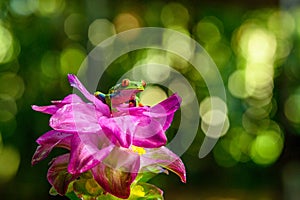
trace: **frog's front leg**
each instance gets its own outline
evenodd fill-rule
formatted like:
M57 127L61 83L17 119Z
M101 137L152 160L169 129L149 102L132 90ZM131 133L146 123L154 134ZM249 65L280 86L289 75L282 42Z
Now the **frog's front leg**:
M134 98L130 99L129 102L129 107L140 107L144 105L142 104L139 97L138 96L134 96Z
M97 91L95 92L94 93L95 98L96 97L104 103L106 103L105 100L105 96L107 95L101 92Z

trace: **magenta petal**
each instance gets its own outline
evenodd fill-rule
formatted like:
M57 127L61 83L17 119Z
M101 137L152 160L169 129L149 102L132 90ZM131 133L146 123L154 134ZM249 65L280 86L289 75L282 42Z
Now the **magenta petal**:
M59 100L51 101L54 105L44 106L39 106L33 105L32 108L33 110L47 114L51 114L51 115L55 114L57 110L66 104L76 103L80 102L84 102L75 94L73 94L66 96L63 100Z
M103 133L91 133L89 134L74 134L74 136L72 140L71 151L70 163L68 167L68 171L72 174L82 173L92 168L96 165L100 163L111 151L113 149L114 145L110 143L110 142Z
M167 140L163 129L160 123L155 119L143 114L148 108L139 107L130 109L124 110L117 114L121 116L116 116L112 118L108 118L104 117L99 118L99 123L106 135L110 138L114 137L119 143L123 147L127 148L132 144L137 146L149 148L156 148L165 145Z
M68 173L67 168L69 160L69 154L65 154L60 156L59 156L54 159L53 160L50 167L49 167L47 175L47 178L49 182L55 189L60 195L64 195L66 192L68 188L68 185L74 180L80 176L78 174L74 175Z
M58 109L56 113L51 116L49 125L54 129L58 131L65 132L87 132L85 133L95 132L101 130L101 128L98 123L97 119L101 113L97 112L94 106L94 105L86 103L77 103L75 104L67 104L62 107L63 108Z
M160 147L166 144L167 140L165 133L162 128L160 124L155 120L153 119L149 121L151 122L145 123L147 124L141 122L137 127L133 138L133 145L141 147L150 148L155 148Z
M83 103L82 99L80 97L75 94L71 94L67 96L62 100L57 100L51 101L51 102L59 107L61 107L66 104L79 103Z
M117 141L119 142L117 143L123 147L128 148L132 143L132 138L136 127L136 123L131 120L129 116L124 116L120 117L110 118L103 117L99 119L99 123L103 131L106 135L113 143L113 141Z
M156 116L160 116L160 114L162 114L164 115L173 113L179 109L180 107L181 99L180 95L179 97L176 93L166 99L150 108L150 112L154 114L155 113L158 115ZM162 109L164 110L161 110Z
M53 115L59 108L55 105L44 106L40 106L32 105L32 109L36 111L41 112L46 114L50 114Z
M101 113L106 116L110 116L110 111L109 107L100 100L94 96L95 95L89 93L87 90L75 75L71 74L68 74L68 78L71 85L71 86L76 88L91 102L92 102Z
M186 174L185 167L181 159L175 154L171 151L165 147L159 147L161 148L153 149L147 149L145 154L141 155L141 167L142 171L146 171L148 167L149 168L159 166L171 171L175 173L180 177L182 182L186 183Z
M161 126L162 126L164 131L168 129L173 119L174 114L180 107L181 99L176 93L174 94L165 100L154 106L150 108L149 112L150 116L160 122Z
M137 175L139 169L140 163L139 155L130 151L126 149L116 147L106 159L101 163L92 169L93 176L100 186L106 191L117 197L127 199L130 195L130 187L132 183L135 179Z
M121 146L126 147L126 148L132 144L138 146L148 148L157 148L162 146L166 144L167 139L165 135L165 132L169 127L173 119L174 113L180 106L181 99L176 93L167 99L152 107L134 107L126 108L118 107L118 112L114 113L114 117L109 119L100 119L99 123L107 135L114 135L119 141Z
M52 149L56 147L60 147L68 149L70 149L70 144L72 136L72 134L67 133L63 133L52 130L44 134L37 139L37 142L39 145L36 150L33 156L32 161L32 165L33 165L47 157L52 150Z

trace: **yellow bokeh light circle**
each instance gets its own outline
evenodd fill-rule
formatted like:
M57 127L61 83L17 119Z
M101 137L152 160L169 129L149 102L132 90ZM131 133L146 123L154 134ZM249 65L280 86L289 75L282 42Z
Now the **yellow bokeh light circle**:
M199 114L202 120L201 123L201 127L202 131L206 134L206 136L213 138L218 138L226 134L228 130L230 125L229 120L227 115L227 111L228 111L226 103L220 98L215 96L211 97L207 97L203 100L201 101L199 110ZM221 126L222 127L220 132L214 130L214 129L218 130ZM210 131L209 129L210 126Z
M214 105L214 110L218 110L223 112L223 113L227 114L228 110L226 103L220 98L216 96L211 96L213 97L207 97L201 101L200 106L199 112L200 116L204 116L205 113L212 110L212 105ZM222 109L225 108L225 110Z
M166 92L159 87L157 86L149 86L147 87L146 87L145 91L142 92L140 98L142 104L145 105L151 106L155 105L164 100L168 97L167 96Z
M256 29L250 31L246 33L245 38L242 38L242 42L245 46L241 47L245 52L247 56L246 57L247 59L252 60L258 62L273 61L275 55L277 42L275 37L272 33L262 29Z
M7 122L13 119L15 116L17 112L17 107L16 103L12 97L5 95L1 95L0 93L0 122Z
M84 15L76 13L72 13L65 19L64 24L64 30L67 36L72 40L78 41L79 40L83 38L85 33L85 29L82 27L85 27L86 19L86 18Z
M233 41L233 46L235 50L238 55L242 55L247 61L251 61L259 63L269 63L274 61L277 45L276 37L273 33L265 28L258 25L253 22L254 21L250 21L242 25L235 33Z
M1 162L0 169L0 183L4 183L7 182L13 178L16 174L19 168L20 160L20 155L19 151L15 148L11 146L4 146L0 152L0 164Z
M235 128L231 128L230 133L229 145L228 150L232 157L238 162L248 162L251 158L249 157L250 151L250 149L254 136L246 132L245 129L244 129L240 127L233 127Z
M149 81L154 82L163 82L169 78L171 71L170 73L170 68L162 67L160 66L164 65L168 65L170 64L170 60L167 55L160 52L148 51L145 58L140 60L136 63L134 67L137 66L141 65L145 65L145 68L143 72L144 76L148 77ZM134 78L141 76L137 73L133 78ZM153 63L153 65L151 64L149 63Z
M66 0L36 0L37 2L37 10L38 14L43 15L41 16L46 16L50 17L51 16L60 14L64 9L66 4L65 1Z
M85 52L84 48L77 44L73 44L64 49L60 56L60 59L61 71L63 74L76 73L78 70L81 64L84 60L86 56L86 52Z
M172 80L168 86L168 88L176 88L176 92L182 97L184 97L181 105L184 106L188 105L192 102L194 101L194 94L191 94L190 85L186 83L179 82L178 80Z
M178 26L187 27L189 20L190 17L188 11L182 4L178 3L169 3L163 7L161 14L161 20L164 26L168 28L170 28L170 26Z
M11 32L5 27L1 24L1 20L0 23L0 64L3 63L9 62L12 58L14 54L14 39Z
M95 46L101 42L115 34L116 34L116 31L113 23L112 23L106 19L96 19L89 25L88 34L89 41Z
M285 101L284 108L284 113L287 119L292 122L298 124L300 124L300 94L296 93L289 96L287 100Z
M24 92L25 88L24 82L22 78L16 74L15 73L8 72L0 74L0 94L6 95L11 97L12 98L17 99L21 98Z
M275 11L269 16L267 24L268 28L280 38L282 39L286 39L292 35L295 31L295 21L292 15L287 11L282 10L279 10Z
M139 28L141 25L140 19L137 16L132 13L119 13L114 20L114 25L115 23L116 30L118 33L123 32L127 30L133 29L135 28Z
M201 127L202 131L206 134L205 135L211 138L218 138L224 136L227 132L229 128L230 125L229 120L227 115L221 111L217 110L211 110L207 112L202 116ZM222 130L218 132L217 130L219 130L221 126Z
M222 22L216 18L214 17L207 17L198 22L195 28L195 32L200 41L204 42L205 44L214 43L218 42L221 38L221 34L219 28L216 24L221 24L222 26Z
M272 94L273 88L273 70L272 66L267 65L263 64L252 63L248 63L245 72L246 89L248 94L253 97L260 99L263 99L268 97Z
M167 34L170 32L166 32L163 39L163 44L165 47L166 48L171 50L169 51L179 51L180 55L186 58L190 59L193 55L195 47L194 43L190 37L181 38L179 35L171 33L172 34ZM189 35L188 31L184 29L179 31L188 36L190 36Z
M260 132L253 142L251 148L251 157L253 161L257 164L262 165L269 165L273 163L277 160L281 153L283 148L283 139L281 136L281 134L272 130L266 130L268 131L264 131Z
M231 94L236 97L241 98L247 98L250 94L248 93L246 79L246 75L245 70L237 70L231 74L228 81L228 88Z

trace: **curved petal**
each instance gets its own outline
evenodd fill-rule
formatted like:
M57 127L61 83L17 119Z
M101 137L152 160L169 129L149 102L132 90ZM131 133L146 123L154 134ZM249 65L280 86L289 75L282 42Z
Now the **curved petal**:
M65 132L87 132L85 133L96 132L102 129L99 125L97 118L102 114L97 111L94 106L94 105L86 103L76 103L74 104L67 104L65 105L61 108L56 111L56 113L51 116L49 124L52 128L58 131Z
M124 109L117 115L112 118L108 118L104 117L99 118L99 123L102 129L108 137L113 138L118 141L121 146L127 148L132 144L138 146L148 148L156 148L165 145L167 140L163 128L160 123L154 118L149 117L148 115L144 115L145 111L150 109L147 107L137 107L135 108Z
M47 175L47 178L49 182L55 189L60 195L65 195L66 192L68 188L68 185L74 180L79 177L79 174L77 174L73 175L68 173L67 168L69 160L70 155L69 154L66 154L59 156L52 160L51 166L49 167Z
M164 131L159 122L153 119L147 122L146 123L141 120L144 118L140 119L139 120L140 124L138 124L134 133L133 142L132 140L133 145L141 147L150 148L155 148L160 147L166 144L167 140L167 138Z
M76 103L83 102L76 94L72 94L67 96L62 100L60 100L50 101L55 105L44 106L40 106L32 105L32 109L36 111L41 112L47 114L51 114L51 115L55 114L57 110L66 104Z
M99 123L107 135L112 135L120 141L120 145L127 148L132 144L138 146L148 148L157 148L162 146L166 144L167 139L165 135L165 132L169 127L173 119L174 113L180 106L181 98L176 94L174 94L167 99L152 107L142 106L144 107L132 107L126 108L118 107L118 112L113 113L113 118L107 119L100 119Z
M32 109L38 112L39 112L52 115L60 108L55 105L44 106L40 106L32 105L32 107L31 105Z
M136 126L136 122L132 121L129 116L121 116L123 117L110 118L102 117L99 119L99 123L103 131L106 135L112 142L117 141L116 145L118 144L123 147L127 148L132 144L132 140L133 134L135 131Z
M58 106L59 107L61 107L66 104L79 103L83 103L82 99L78 96L75 94L69 94L71 95L67 95L63 100L54 100L50 102Z
M175 154L171 151L165 147L159 147L161 148L153 149L146 149L146 153L142 155L141 156L141 171L145 171L149 169L146 168L149 168L159 166L171 171L175 173L180 177L181 181L185 183L186 181L186 174L185 167L181 159Z
M161 114L168 114L173 113L180 108L181 98L177 93L175 93L166 99L157 104L152 107L150 107L150 109L152 113L157 113L158 115L156 116L159 116ZM161 109L162 108L164 109L163 113Z
M176 93L174 94L165 100L154 106L150 108L149 113L144 113L145 115L149 115L153 118L160 122L161 126L162 126L164 131L168 129L173 119L174 114L180 107L181 99Z
M71 139L73 135L69 133L63 133L52 130L48 132L39 137L36 142L39 144L32 158L32 162L31 160L32 165L34 165L38 162L42 160L47 157L52 150L52 149L56 147L60 147L68 149L70 149L70 145Z
M114 146L106 137L103 133L92 133L88 134L87 133L83 134L74 134L74 136L72 140L70 156L70 163L68 167L68 169L69 173L73 174L82 173L92 168L96 165L98 164L110 153Z
M140 159L138 154L132 152L125 149L116 147L106 159L101 163L92 169L92 173L95 179L98 183L103 189L111 194L120 198L127 199L130 195L130 186L137 176L140 165Z
M101 113L106 116L110 116L110 111L109 107L100 100L94 96L95 95L89 93L87 90L75 75L71 74L68 74L68 79L70 83L71 86L76 88L91 102L92 102Z

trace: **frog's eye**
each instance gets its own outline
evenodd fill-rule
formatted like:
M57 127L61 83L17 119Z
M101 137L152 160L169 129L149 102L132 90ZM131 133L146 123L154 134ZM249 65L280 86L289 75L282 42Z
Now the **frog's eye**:
M128 80L130 79L123 79L122 82L122 87L127 87L128 86L130 81Z
M143 79L141 82L143 87L146 87L146 83Z

